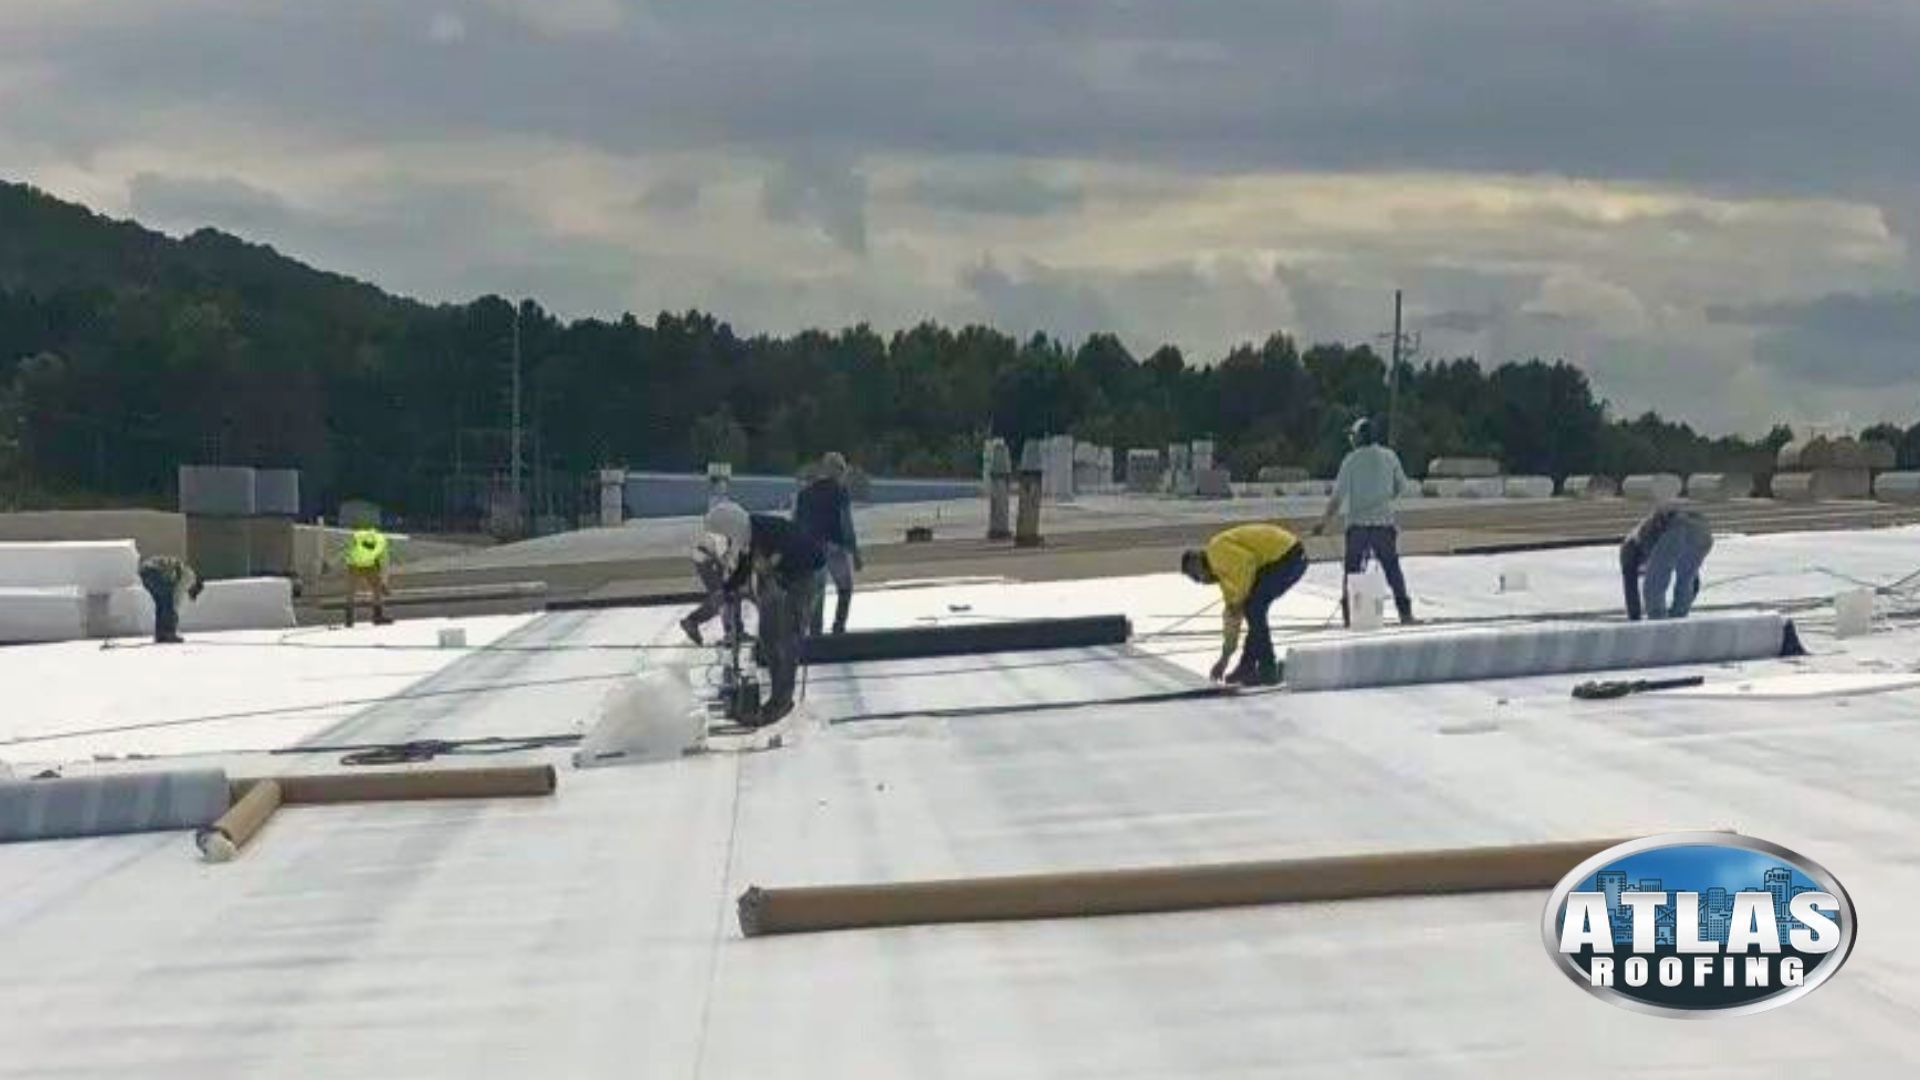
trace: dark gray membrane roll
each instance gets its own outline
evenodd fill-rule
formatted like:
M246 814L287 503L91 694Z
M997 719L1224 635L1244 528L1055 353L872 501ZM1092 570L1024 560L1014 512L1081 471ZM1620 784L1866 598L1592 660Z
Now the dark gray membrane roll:
M40 780L0 781L0 842L108 835L179 829L196 829L214 824L230 806L230 786L223 770L207 769L132 773Z

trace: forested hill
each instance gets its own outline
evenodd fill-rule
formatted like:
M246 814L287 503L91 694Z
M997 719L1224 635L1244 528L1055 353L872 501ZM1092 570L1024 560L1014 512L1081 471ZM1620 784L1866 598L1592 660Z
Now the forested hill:
M29 187L0 182L0 506L104 500L166 503L180 462L292 465L304 469L314 509L359 495L421 517L456 516L472 502L472 479L504 467L515 307L495 296L460 305L422 305L209 229L179 240L60 201ZM1385 412L1386 366L1369 348L1324 344L1302 349L1282 333L1219 357L1186 357L1170 346L1138 359L1109 334L1069 344L1042 335L1022 341L990 328L922 325L885 336L866 326L746 338L706 313L561 323L529 300L519 310L528 463L563 490L602 464L682 468L721 458L743 469L784 470L825 449L839 448L876 473L968 475L977 469L980 438L989 431L1017 439L1060 430L1124 448L1212 435L1239 476L1270 463L1330 469L1352 416ZM1402 369L1399 445L1411 465L1441 454L1492 454L1517 471L1551 473L1704 468L1765 450L1740 440L1710 441L1653 415L1616 423L1576 367L1537 360L1485 369L1469 358Z

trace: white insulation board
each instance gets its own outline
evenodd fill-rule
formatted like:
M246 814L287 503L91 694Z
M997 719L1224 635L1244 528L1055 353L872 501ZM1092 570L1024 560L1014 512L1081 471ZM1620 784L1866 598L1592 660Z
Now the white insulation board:
M291 583L285 578L266 577L208 582L197 600L182 599L180 610L182 632L254 629L284 629L296 626L292 603ZM142 586L114 591L109 603L111 633L116 636L138 636L152 634L154 627L154 609L151 598Z
M24 588L0 587L0 643L15 643L65 641L85 636L85 595L77 588Z
M0 542L0 588L57 588L71 586L86 592L107 592L137 583L138 552L133 540L37 542Z

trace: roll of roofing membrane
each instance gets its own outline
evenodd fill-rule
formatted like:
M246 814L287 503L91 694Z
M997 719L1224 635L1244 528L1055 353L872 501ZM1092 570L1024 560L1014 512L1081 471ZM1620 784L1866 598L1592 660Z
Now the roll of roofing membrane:
M430 769L390 772L357 772L340 774L275 776L284 804L291 805L386 801L544 796L554 792L557 782L555 771L550 765L461 769Z
M1623 840L1600 840L1271 861L842 886L749 889L737 900L740 925L745 936L923 924L1044 919L1163 912L1265 904L1378 897L1551 888L1577 864Z
M233 785L238 798L218 820L196 834L196 844L209 862L224 862L233 858L266 823L282 803L281 788L275 780L265 779Z
M1522 677L1538 675L1761 659L1782 656L1790 623L1778 613L1741 613L1628 623L1548 624L1442 632L1380 635L1292 646L1285 657L1286 683L1294 691L1309 691Z
M207 827L227 811L230 800L229 782L223 770L208 769L159 772L138 772L67 778L0 782L0 842L95 836Z
M1032 651L1123 644L1131 637L1131 622L1123 615L1094 616L987 622L950 626L893 628L809 637L802 644L803 661L821 664L923 658L1011 651Z

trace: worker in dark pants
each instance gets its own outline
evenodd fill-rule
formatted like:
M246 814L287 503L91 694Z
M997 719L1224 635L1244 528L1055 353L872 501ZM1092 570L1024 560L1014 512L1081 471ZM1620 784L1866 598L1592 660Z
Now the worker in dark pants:
M1642 519L1621 543L1619 554L1628 618L1638 622L1644 614L1647 619L1686 618L1700 589L1700 569L1714 544L1710 523L1697 511L1663 506ZM1671 585L1671 602L1667 597Z
M747 727L762 727L778 721L793 709L803 634L809 620L814 577L825 566L822 549L789 520L771 515L749 514L735 502L717 503L706 516L706 529L725 566L731 567L725 588L737 594L750 588L759 612L758 650L770 676L769 695L758 716L738 718Z
M178 631L180 602L183 594L188 601L196 600L205 587L191 567L182 560L171 556L157 555L144 558L138 568L139 579L153 601L155 612L154 640L156 644L179 643L183 641Z
M1211 680L1246 686L1278 684L1281 674L1272 643L1268 617L1270 605L1301 579L1308 565L1304 547L1292 533L1273 524L1251 524L1230 528L1214 536L1204 549L1184 551L1180 565L1186 576L1198 583L1219 585L1224 604L1222 653L1210 673ZM1246 647L1237 666L1229 673L1228 668L1239 642L1242 621L1249 624Z
M816 576L811 596L810 633L817 635L823 631L826 584L831 579L836 595L836 607L832 630L837 635L846 629L854 583L854 572L864 568L851 516L851 498L845 481L848 468L845 458L837 452L830 452L822 457L818 477L798 493L792 517L803 532L821 547L825 560L822 572Z
M1363 418L1354 423L1348 433L1352 447L1341 463L1323 516L1312 532L1322 536L1344 505L1346 523L1341 608L1344 625L1352 625L1345 578L1364 572L1369 555L1380 563L1394 598L1401 623L1410 624L1415 620L1397 549L1397 524L1392 503L1412 486L1395 451L1378 445L1372 422Z

